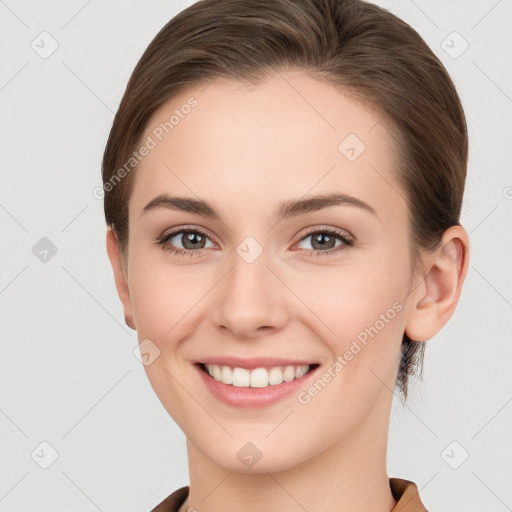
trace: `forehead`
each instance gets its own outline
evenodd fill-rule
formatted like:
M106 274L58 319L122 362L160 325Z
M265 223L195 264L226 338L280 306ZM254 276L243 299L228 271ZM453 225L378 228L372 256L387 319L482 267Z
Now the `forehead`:
M130 206L130 214L140 211L149 200L162 193L177 193L181 195L198 196L220 205L239 202L245 208L267 202L338 190L360 197L364 201L381 203L392 198L399 205L402 198L394 177L396 166L396 148L381 114L365 103L357 102L341 90L297 71L275 73L256 85L222 78L186 89L159 108L148 122L142 141L152 140L152 148L140 162L135 173Z

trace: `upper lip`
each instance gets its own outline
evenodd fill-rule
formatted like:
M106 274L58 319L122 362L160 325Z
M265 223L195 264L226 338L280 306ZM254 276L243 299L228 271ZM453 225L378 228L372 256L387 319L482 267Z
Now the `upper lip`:
M264 357L242 358L231 356L210 356L194 362L197 364L213 364L221 366L240 367L240 368L251 369L263 367L290 366L298 366L311 365L316 364L306 360L287 359L275 357Z

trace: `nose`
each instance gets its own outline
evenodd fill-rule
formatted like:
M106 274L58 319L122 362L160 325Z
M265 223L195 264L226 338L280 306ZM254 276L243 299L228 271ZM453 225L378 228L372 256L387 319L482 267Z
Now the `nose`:
M289 298L286 293L287 289L269 266L263 253L253 262L249 263L236 253L233 259L233 265L218 285L213 304L212 320L216 328L238 339L252 339L256 337L269 335L284 328L288 320L289 316L287 305Z

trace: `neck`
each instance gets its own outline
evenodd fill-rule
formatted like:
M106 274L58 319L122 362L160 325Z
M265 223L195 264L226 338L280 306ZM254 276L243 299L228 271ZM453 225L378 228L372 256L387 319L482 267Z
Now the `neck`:
M324 450L290 468L279 471L255 473L243 473L231 471L218 465L187 438L190 481L190 493L183 510L197 510L203 512L215 512L227 510L243 510L247 512L255 512L263 510L267 512L298 511L318 512L328 510L359 512L390 512L396 503L390 489L386 468L386 450L392 395L387 389L372 411L360 425L355 425L350 434L332 443L328 439Z

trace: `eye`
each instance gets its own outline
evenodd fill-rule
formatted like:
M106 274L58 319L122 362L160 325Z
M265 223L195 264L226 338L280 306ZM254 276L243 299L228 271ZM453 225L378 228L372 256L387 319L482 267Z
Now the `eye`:
M307 234L301 238L300 242L304 242L306 239L311 238L311 246L315 249L321 249L319 250L314 250L308 255L311 257L316 257L326 255L332 255L346 249L346 248L354 245L354 238L346 232L341 230L330 228L320 228L316 227L309 230ZM340 240L342 243L336 246L336 240Z
M166 233L157 238L156 243L162 246L164 250L182 256L187 256L191 257L200 253L205 248L205 244L209 237L202 231L195 228L187 227L170 233ZM175 238L185 248L176 247L176 241L172 242Z
M204 245L211 239L202 230L191 227L186 227L169 233L165 233L156 239L156 243L162 246L165 251L182 256L187 256L191 257L202 253L202 250L208 248ZM345 231L331 228L316 227L309 230L307 234L300 239L299 243L304 242L307 238L312 238L311 246L314 250L306 249L309 253L308 257L317 257L323 255L331 255L354 245L355 242L352 236ZM175 243L181 243L183 248L177 247ZM336 246L336 240L342 241Z

